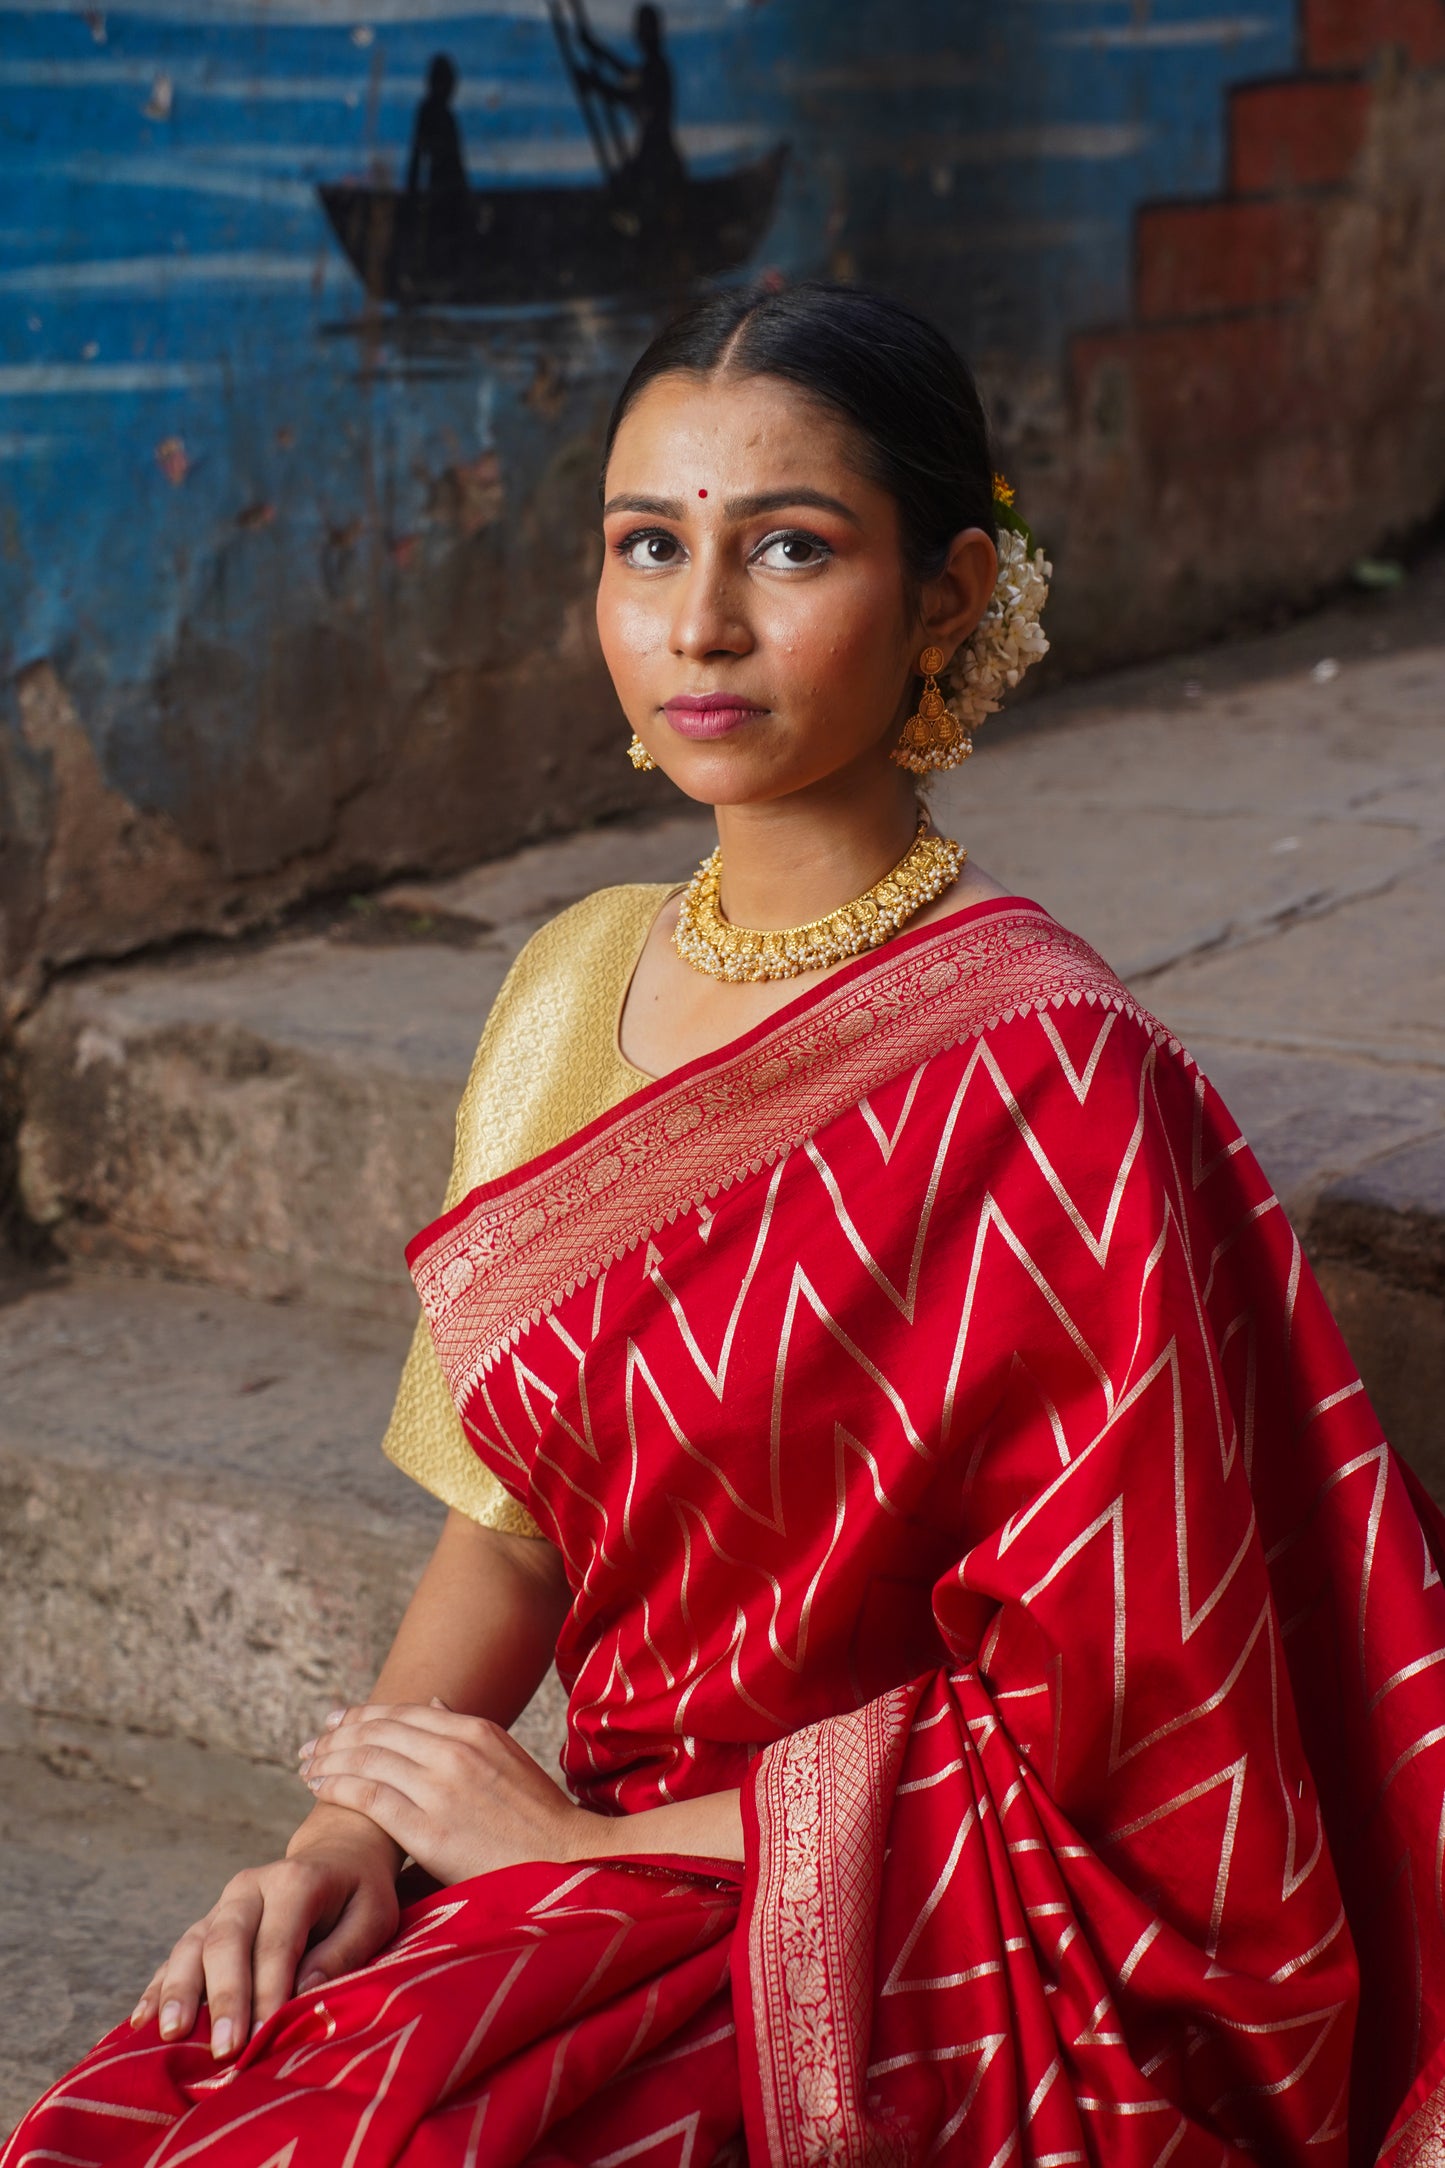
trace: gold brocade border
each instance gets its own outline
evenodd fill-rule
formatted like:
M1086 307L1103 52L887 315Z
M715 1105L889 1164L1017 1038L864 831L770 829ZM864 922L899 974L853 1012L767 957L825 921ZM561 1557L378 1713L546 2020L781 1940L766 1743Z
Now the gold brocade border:
M903 2168L915 2149L867 2111L865 2088L872 2018L875 1927L893 1767L907 1735L912 1703L908 1689L900 1688L858 1709L806 1727L768 1747L753 1772L753 1800L758 1832L757 1876L748 1924L748 1977L768 2162L775 2168L817 2168L847 2162L870 2168Z
M1009 906L959 928L945 924L825 987L801 1015L750 1035L734 1055L703 1060L635 1095L563 1148L476 1192L411 1245L411 1270L457 1405L504 1347L566 1294L675 1217L772 1161L896 1075L1018 1013L1083 1001L1127 1011L1158 1029L1089 945L1036 908Z
M1445 2082L1441 2082L1388 2143L1378 2157L1379 2168L1445 2168Z

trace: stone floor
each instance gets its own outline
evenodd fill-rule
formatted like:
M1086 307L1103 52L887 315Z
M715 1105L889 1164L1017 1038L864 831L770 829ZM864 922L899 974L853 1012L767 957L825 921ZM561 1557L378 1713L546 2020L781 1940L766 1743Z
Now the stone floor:
M5 1896L0 1905L0 2132L5 2132L41 2091L127 2013L171 1941L213 1903L226 1879L241 1867L275 1855L300 1816L297 1780L235 1757L83 1725L39 1719L14 1708L0 1710L0 1843L5 1861Z

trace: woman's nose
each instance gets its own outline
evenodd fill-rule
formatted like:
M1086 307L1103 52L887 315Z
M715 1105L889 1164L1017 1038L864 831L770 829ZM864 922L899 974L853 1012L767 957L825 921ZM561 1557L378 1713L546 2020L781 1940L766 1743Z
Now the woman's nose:
M753 641L737 586L724 569L694 561L675 592L676 604L672 628L672 647L677 654L699 657L718 652L740 654L749 651Z

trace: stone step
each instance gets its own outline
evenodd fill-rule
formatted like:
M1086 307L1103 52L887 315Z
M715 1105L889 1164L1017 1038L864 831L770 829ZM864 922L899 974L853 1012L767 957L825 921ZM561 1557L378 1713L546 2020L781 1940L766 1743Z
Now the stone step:
M25 1118L19 1143L25 1207L69 1259L115 1268L166 1272L265 1298L307 1299L404 1319L410 1307L403 1246L439 1205L449 1165L453 1116L482 1020L509 961L500 944L360 946L313 937L281 942L258 953L208 952L73 976L61 982L21 1033Z
M408 1337L398 1324L249 1300L223 1290L77 1274L66 1283L33 1286L0 1307L0 1654L9 1699L61 1715L195 1741L283 1765L329 1706L367 1692L442 1521L442 1508L382 1458L378 1449ZM548 1687L517 1728L535 1752L555 1753L557 1701Z
M0 2140L40 2094L127 2013L175 1937L212 1905L227 1879L242 1867L278 1856L305 1807L296 1778L226 1753L0 1706L0 1840L8 1869L0 1893Z
M511 960L536 927L575 899L608 882L675 878L688 872L703 850L707 823L683 816L640 831L612 828L523 852L468 879L465 912L454 907L449 882L405 888L327 931L236 949L198 945L183 953L63 978L21 1031L21 1189L26 1210L69 1259L115 1268L166 1272L265 1298L307 1299L404 1320L415 1313L402 1253L411 1236L438 1211L450 1163L454 1116L484 1018Z

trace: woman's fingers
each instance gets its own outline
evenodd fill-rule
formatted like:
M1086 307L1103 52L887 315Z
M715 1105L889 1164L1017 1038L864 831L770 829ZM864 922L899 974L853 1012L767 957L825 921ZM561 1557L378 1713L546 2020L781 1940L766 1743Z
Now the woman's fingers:
M407 1792L372 1775L338 1773L308 1776L308 1786L323 1803L345 1807L364 1815L407 1852L416 1854L416 1846L424 1842L429 1819L420 1805ZM404 1765L419 1774L416 1764Z
M296 1992L298 1968L311 1985L316 1975L332 1976L372 1957L394 1931L399 1912L391 1867L380 1859L355 1856L344 1844L339 1851L304 1848L291 1858L234 1876L211 1912L183 1935L143 1992L131 2020L136 2026L159 2014L163 2039L181 2039L191 2032L202 1996L210 2005L212 2054L220 2061L240 2051L249 2036ZM312 1937L321 1937L308 1957L305 1953Z
M366 1885L356 1891L329 1934L307 1951L301 1961L295 1990L300 1995L313 1990L368 1962L394 1934L400 1910L394 1884Z
M141 2025L157 2014L160 2007L160 1991L166 1967L163 1963L155 1971L144 1989L131 2015L130 2022L133 2028Z
M167 2041L187 2036L194 2025L204 1983L202 1952L212 1915L208 1915L184 1933L174 1946L143 1999L158 2016L161 2035Z
M478 1719L452 1710L434 1697L430 1703L361 1705L331 1711L320 1729L318 1739L322 1743L330 1736L358 1725L389 1719L412 1725L419 1729L454 1736L463 1735L478 1724Z
M455 1748L457 1743L394 1721L382 1720L322 1738L300 1765L300 1776L310 1785L317 1778L335 1774L374 1776L417 1798L428 1777Z
M253 1949L264 1908L255 1876L243 1876L230 1883L213 1913L203 1942L201 1954L211 2025L211 2053L218 2061L236 2053L248 2037L252 2005Z
M304 1744L299 1753L299 1773L317 1794L321 1780L335 1776L373 1777L396 1788L424 1808L435 1809L438 1789L455 1784L459 1769L504 1766L509 1758L528 1759L499 1728L478 1718L459 1716L439 1705L431 1710L408 1707L380 1711L373 1717L358 1716Z
M336 1890L306 1862L295 1860L278 1863L268 1874L260 1922L255 1931L252 1951L250 2033L258 2029L294 1992L298 1966L309 1939L318 1924L330 1925L338 1906Z
M359 1751L372 1746L385 1746L416 1759L433 1751L443 1741L443 1735L409 1723L400 1712L382 1711L374 1718L346 1726L307 1742L300 1751L303 1761L341 1754L354 1757Z

